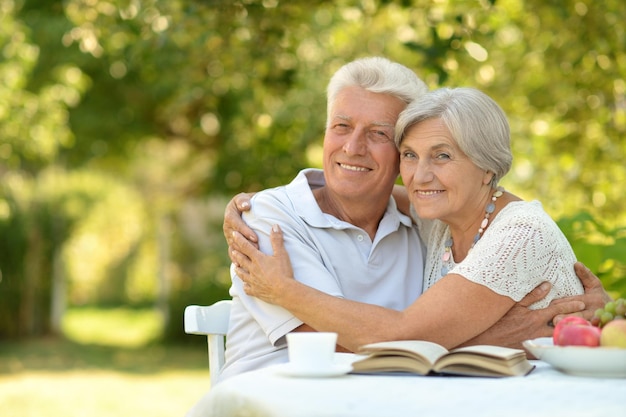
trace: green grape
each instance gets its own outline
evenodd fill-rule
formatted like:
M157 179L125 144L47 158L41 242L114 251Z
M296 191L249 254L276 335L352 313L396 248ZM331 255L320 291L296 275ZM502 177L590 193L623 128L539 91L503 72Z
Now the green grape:
M609 302L607 302L604 307L605 312L612 313L610 314L615 315L615 302L611 301Z
M614 319L614 315L611 313L607 311L605 311L600 317L600 321L602 325L606 325L609 322Z
M626 319L626 300L620 297L619 299L612 301L607 302L604 307L596 310L593 317L590 321L593 325L598 327L602 327L612 320Z

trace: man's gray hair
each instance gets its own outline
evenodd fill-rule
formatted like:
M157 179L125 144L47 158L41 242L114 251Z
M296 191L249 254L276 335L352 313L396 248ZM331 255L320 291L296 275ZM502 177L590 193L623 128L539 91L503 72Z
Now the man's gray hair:
M466 154L475 165L482 169L495 173L490 185L495 188L500 179L510 170L512 163L512 154L510 146L510 129L506 115L499 105L487 95L476 89L470 88L441 88L427 93L409 104L399 116L396 126L395 137L396 144L399 148L409 127L430 119L441 119L462 151Z
M327 124L331 113L334 102L339 92L346 87L357 86L374 93L387 94L399 98L408 104L428 91L426 84L411 70L405 66L381 57L368 57L355 60L342 66L331 78L327 88Z

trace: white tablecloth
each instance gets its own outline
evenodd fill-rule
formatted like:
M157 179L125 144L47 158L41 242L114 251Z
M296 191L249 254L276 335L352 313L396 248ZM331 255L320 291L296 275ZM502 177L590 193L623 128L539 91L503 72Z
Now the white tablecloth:
M573 417L611 417L626 416L626 379L590 378L563 374L542 361L533 361L537 368L526 377L488 378L388 375L347 375L329 378L301 378L282 376L275 366L237 376L215 385L188 415L195 417L336 417L375 417L386 416L437 417L461 415L465 417L513 416L552 417L562 416Z

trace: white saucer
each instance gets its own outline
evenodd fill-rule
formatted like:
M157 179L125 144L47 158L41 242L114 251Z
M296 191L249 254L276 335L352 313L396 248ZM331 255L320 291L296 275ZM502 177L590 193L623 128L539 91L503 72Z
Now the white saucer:
M332 365L332 367L324 369L306 370L295 368L290 364L286 363L277 367L277 372L285 376L298 377L307 377L311 378L332 377L346 374L352 371L352 367L351 364L345 363L336 363Z

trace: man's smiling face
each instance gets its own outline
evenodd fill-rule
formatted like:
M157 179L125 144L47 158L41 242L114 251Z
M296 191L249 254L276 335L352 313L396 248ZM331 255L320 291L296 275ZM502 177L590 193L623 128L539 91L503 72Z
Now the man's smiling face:
M398 115L407 106L403 101L390 95L370 92L360 87L353 86L345 88L339 92L331 110L324 140L324 169L327 187L336 195L346 198L381 198L388 199L399 172L399 161L398 152L394 143L394 128Z

